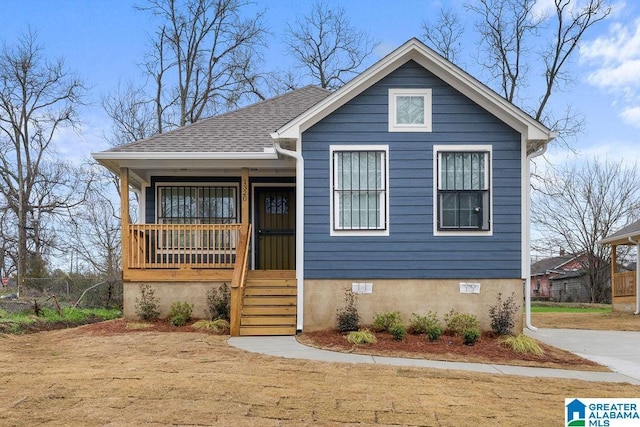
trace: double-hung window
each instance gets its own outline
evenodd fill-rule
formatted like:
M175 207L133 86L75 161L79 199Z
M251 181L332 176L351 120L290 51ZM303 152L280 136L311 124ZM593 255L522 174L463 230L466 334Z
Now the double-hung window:
M331 210L332 223L331 234L338 235L348 235L369 234L388 235L388 146L331 146L331 183L332 187Z
M436 146L434 150L434 155L437 161L435 169L436 173L436 201L437 232L455 231L460 232L490 232L491 215L490 181L490 162L491 152L490 147L458 146L460 147L444 146L440 147Z
M176 249L207 248L213 249L234 246L233 238L227 230L211 230L206 227L200 227L196 225L215 224L229 224L238 222L237 193L237 186L229 185L217 185L213 186L197 185L159 185L157 189L158 203L158 224L187 224L195 226L172 229L163 233L160 247Z

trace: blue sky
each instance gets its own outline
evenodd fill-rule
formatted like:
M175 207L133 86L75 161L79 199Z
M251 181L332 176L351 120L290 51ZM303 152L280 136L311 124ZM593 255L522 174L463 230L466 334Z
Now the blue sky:
M117 0L1 0L2 12L0 16L0 41L11 44L29 28L35 30L48 58L64 57L69 70L77 72L90 86L87 101L93 103L81 111L82 127L77 135L69 130L59 136L58 150L62 155L77 160L88 157L90 153L108 148L103 135L109 132L110 123L99 106L100 99L120 82L142 78L139 66L146 48L149 33L153 33L153 24L145 13L134 10L133 6L143 1ZM580 50L568 69L576 81L569 91L555 94L552 107L559 111L569 104L584 115L586 128L573 145L581 156L623 160L629 165L640 158L640 144L637 135L640 130L640 1L613 1L613 13L603 22L596 25L586 37ZM346 9L348 17L354 26L368 31L379 43L376 59L414 36L421 38L423 21L436 14L444 4L461 12L468 28L473 26L470 16L466 16L462 0L407 0L399 1L377 0L330 0L329 4L338 4ZM271 32L267 39L268 53L266 68L288 68L287 55L280 41L286 25L308 10L311 2L299 0L260 0L258 7L266 9L266 23ZM481 81L487 82L474 57L477 52L476 41L472 35L466 39L460 65ZM555 146L547 157L556 164L574 157L564 149ZM553 0L540 0L536 7L544 11Z

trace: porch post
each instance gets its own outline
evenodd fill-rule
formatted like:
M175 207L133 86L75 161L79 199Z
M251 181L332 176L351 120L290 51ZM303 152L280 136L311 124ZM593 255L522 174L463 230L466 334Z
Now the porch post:
M244 227L249 224L249 168L243 168L241 178L241 222Z
M122 266L123 276L129 267L129 216L130 212L129 203L129 172L128 168L120 168L120 185L121 207L121 224L122 228L121 233L122 257Z
M611 248L611 276L610 280L611 284L612 300L612 304L614 303L615 293L615 275L617 270L616 265L617 267L617 245L613 244Z

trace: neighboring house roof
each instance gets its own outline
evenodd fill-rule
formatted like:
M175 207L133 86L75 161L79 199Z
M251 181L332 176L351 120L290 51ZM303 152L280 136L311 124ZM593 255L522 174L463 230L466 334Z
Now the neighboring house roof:
M563 265L574 258L572 254L571 256L561 256L546 258L539 261L531 265L531 276L540 275L546 275L549 271L559 269Z
M597 243L601 245L608 244L614 245L635 244L636 241L640 240L640 220L633 223L606 237ZM633 240L632 243L629 239Z
M413 60L514 129L523 135L523 140L527 145L527 152L531 153L542 148L558 134L552 131L491 89L428 47L418 39L413 38L343 86L321 102L280 128L272 135L274 139L297 139L300 134L407 62Z
M330 95L330 91L314 86L307 86L288 93L233 111L205 119L189 125L99 153L94 153L93 157L114 171L120 162L129 160L202 159L276 159L277 155L270 134L276 129L304 112L320 101Z

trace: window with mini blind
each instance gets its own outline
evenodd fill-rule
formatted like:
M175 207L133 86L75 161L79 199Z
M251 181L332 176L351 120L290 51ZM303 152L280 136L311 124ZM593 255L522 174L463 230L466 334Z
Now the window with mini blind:
M338 235L356 235L369 234L388 235L388 146L331 146L331 184L332 188L331 209L331 234Z

